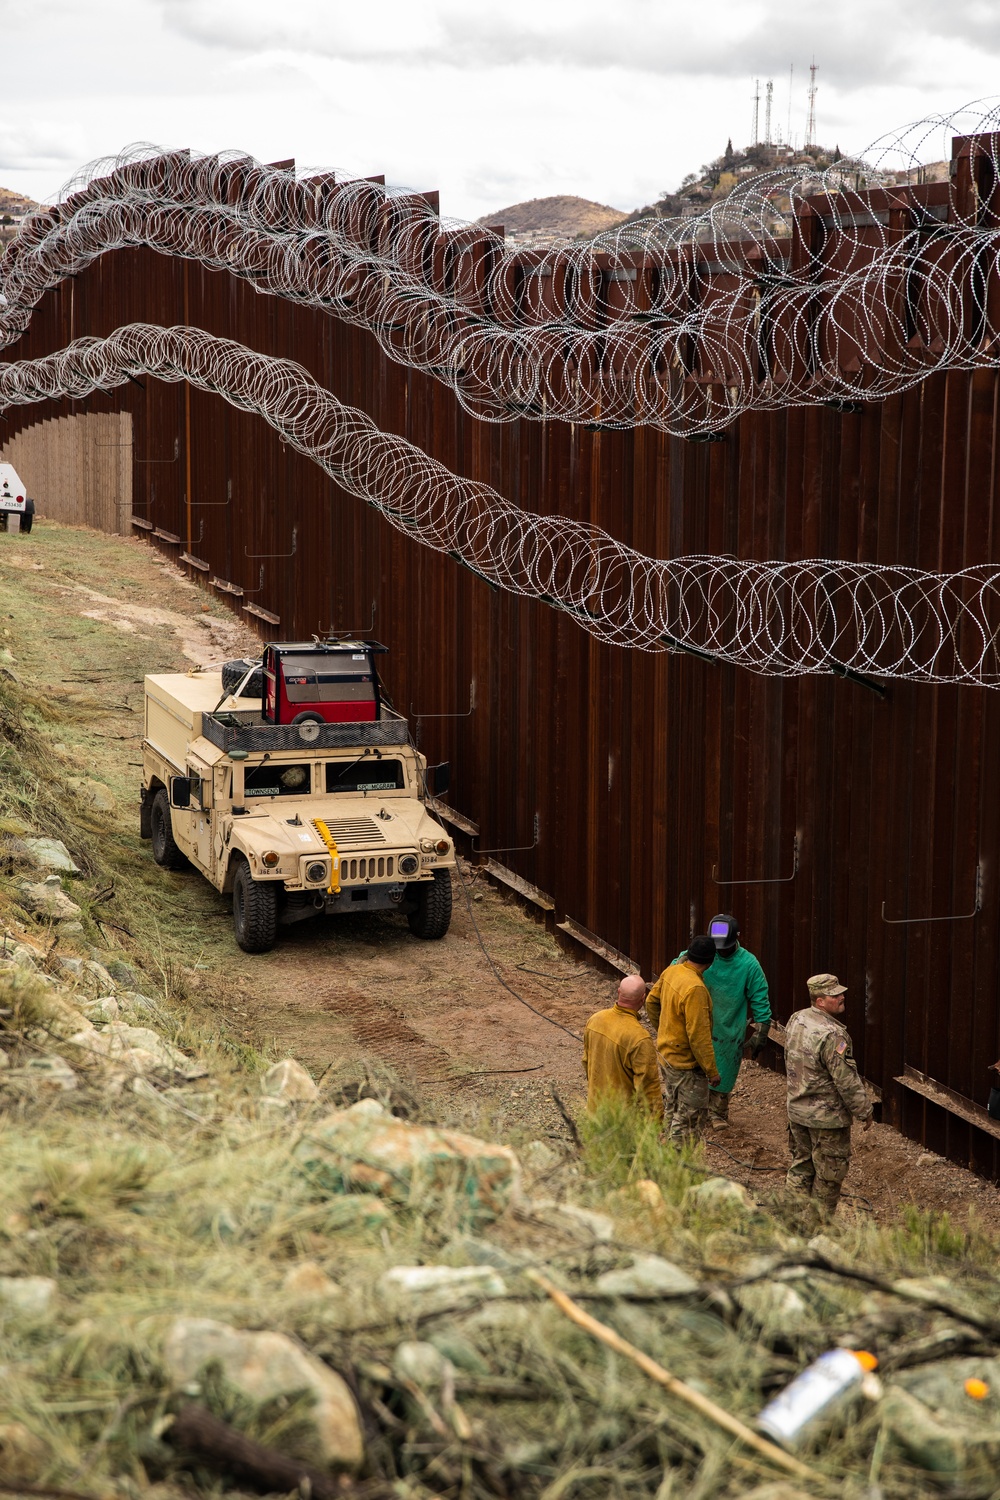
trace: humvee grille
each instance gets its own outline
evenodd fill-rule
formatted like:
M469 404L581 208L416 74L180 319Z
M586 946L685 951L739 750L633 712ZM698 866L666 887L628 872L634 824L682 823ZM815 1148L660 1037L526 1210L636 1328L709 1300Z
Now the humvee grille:
M342 858L340 868L341 880L389 878L393 878L395 861L393 856L385 857Z
M330 818L325 820L328 828L339 850L352 847L369 846L373 843L385 843L385 837L377 822L368 816L359 818L335 820Z

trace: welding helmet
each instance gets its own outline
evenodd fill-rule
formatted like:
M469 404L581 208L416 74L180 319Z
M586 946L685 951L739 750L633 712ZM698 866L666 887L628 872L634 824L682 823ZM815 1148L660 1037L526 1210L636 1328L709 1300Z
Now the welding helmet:
M715 943L717 951L725 956L732 954L738 946L739 930L739 925L735 917L731 914L719 913L710 920L708 931Z

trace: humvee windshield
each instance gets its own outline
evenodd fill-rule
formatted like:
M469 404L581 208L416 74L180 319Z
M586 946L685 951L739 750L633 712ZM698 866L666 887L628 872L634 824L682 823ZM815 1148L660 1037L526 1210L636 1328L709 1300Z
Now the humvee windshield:
M399 760L367 757L355 762L329 762L326 766L326 792L378 792L405 789L406 784L403 766Z
M311 764L264 763L260 765L246 766L244 774L244 792L246 797L265 796L308 796L311 792Z

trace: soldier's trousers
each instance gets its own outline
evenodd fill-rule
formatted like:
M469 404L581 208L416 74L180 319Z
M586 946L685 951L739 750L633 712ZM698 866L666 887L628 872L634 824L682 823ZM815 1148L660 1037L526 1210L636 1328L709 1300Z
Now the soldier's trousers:
M702 1136L706 1128L709 1104L709 1089L707 1075L700 1067L683 1071L661 1063L664 1091L665 1119L669 1124L669 1139L676 1145Z
M728 1122L729 1112L730 1094L715 1090L709 1090L709 1112L712 1119Z
M788 1137L792 1161L786 1176L786 1186L792 1193L811 1197L824 1212L832 1215L836 1208L849 1167L851 1151L851 1126L828 1128L812 1127L789 1122Z

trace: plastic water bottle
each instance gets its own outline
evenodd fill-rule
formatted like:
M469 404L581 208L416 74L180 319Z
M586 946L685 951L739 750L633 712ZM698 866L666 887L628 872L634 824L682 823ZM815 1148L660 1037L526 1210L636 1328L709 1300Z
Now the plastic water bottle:
M757 1426L785 1447L798 1447L817 1428L833 1417L853 1393L860 1392L864 1378L876 1368L877 1358L866 1351L835 1349L825 1353L810 1365L762 1410L757 1419Z

